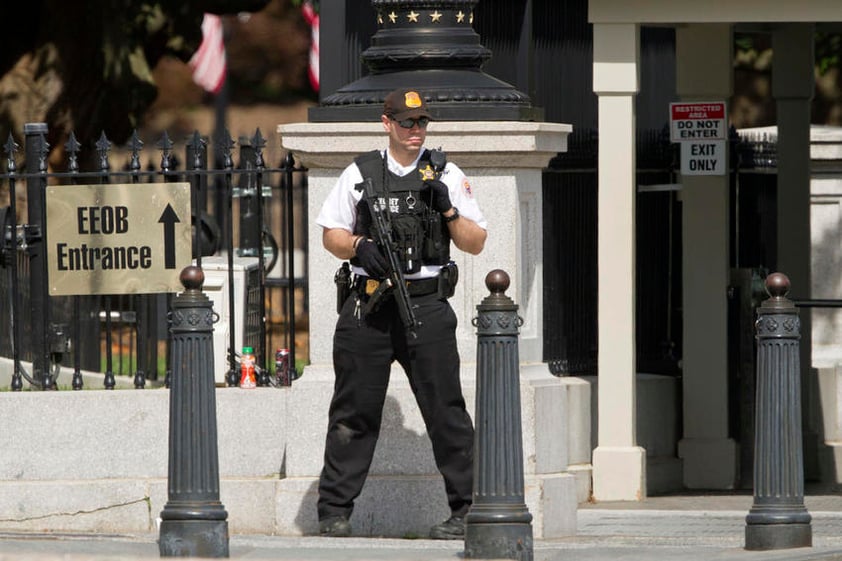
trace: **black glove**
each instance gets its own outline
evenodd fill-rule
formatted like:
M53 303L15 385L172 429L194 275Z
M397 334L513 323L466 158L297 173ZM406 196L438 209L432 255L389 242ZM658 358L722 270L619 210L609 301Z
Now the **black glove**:
M356 250L356 256L359 262L369 277L377 279L381 279L385 278L388 272L388 263L385 257L381 252L375 242L367 239L362 239L358 244Z
M449 190L446 184L438 180L425 181L425 186L421 191L423 200L435 210L440 213L446 212L452 208L452 204L449 195Z

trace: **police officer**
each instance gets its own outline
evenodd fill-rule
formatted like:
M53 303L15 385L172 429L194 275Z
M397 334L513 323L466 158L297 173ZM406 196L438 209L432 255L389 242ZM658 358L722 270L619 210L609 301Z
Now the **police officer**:
M319 485L318 514L322 536L348 536L351 532L350 517L369 470L379 432L392 361L397 360L406 372L431 440L436 464L444 480L451 517L431 529L430 536L437 539L464 539L464 517L472 501L473 426L462 395L456 337L457 317L448 302L458 275L450 258L451 240L458 249L476 255L482 251L486 238L486 222L473 196L471 185L461 170L437 152L425 149L426 126L432 118L421 95L416 90L400 89L386 95L381 123L388 136L388 149L360 155L343 172L324 203L316 222L323 227L323 246L337 258L350 261L354 276L353 289L340 310L333 341L335 384L330 409L323 468ZM380 283L390 271L389 261L375 240L371 210L362 185L369 180L383 211L388 215L412 310L419 324L408 331L392 293L370 305Z

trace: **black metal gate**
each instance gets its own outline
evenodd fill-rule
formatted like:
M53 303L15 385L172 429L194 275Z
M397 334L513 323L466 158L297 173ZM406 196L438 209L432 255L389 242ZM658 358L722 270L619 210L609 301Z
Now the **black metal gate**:
M242 324L244 345L253 346L266 375L271 369L274 348L289 348L291 364L304 362L307 346L306 330L297 331L295 321L307 320L306 169L296 166L291 154L284 154L277 166L265 165L263 153L266 143L259 130L250 138L240 138L238 154L228 133L214 140L213 166L208 166L209 139L196 133L177 146L165 133L150 153L135 132L124 150L126 161L118 166L105 133L87 150L72 134L64 147L67 157L63 170L49 169L45 124L26 125L24 152L10 135L5 145L6 171L0 177L9 204L0 212L0 289L5 296L0 303L0 354L14 359L13 389L22 389L24 378L35 388L55 388L61 367L72 369L72 380L59 380L58 384L82 389L82 370L104 373L104 388L115 388L115 374L132 376L136 388L145 387L147 380L163 380L168 370L167 323L170 294L141 294L90 296L49 296L47 289L45 251L45 194L47 185L73 184L132 183L139 189L153 182L185 181L191 184L193 259L201 267L203 257L216 256L254 256L258 267L249 275L245 315L229 319ZM228 349L229 385L235 383L237 359L233 324ZM24 368L22 361L32 362L31 368ZM184 165L180 164L179 152L184 154Z
M590 141L567 153L559 155L544 174L544 323L544 358L555 375L592 375L597 373L597 219L598 183L594 132ZM681 356L681 211L676 195L674 166L675 149L661 130L638 135L638 155L636 215L637 273L637 344L638 372L678 375L678 362Z

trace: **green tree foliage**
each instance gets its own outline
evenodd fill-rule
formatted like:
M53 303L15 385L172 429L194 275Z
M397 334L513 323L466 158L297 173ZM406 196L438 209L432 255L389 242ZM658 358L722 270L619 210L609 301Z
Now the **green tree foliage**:
M814 44L816 67L820 75L825 75L831 68L840 68L840 52L842 48L842 34L836 32L816 31ZM734 42L737 61L756 59L762 51L770 47L770 38L768 34L736 34Z
M842 49L842 34L837 33L819 32L816 35L815 50L817 65L820 74L824 75L832 68L838 68L840 65L840 49Z
M72 129L81 138L94 138L105 129L111 139L120 142L129 136L158 93L151 71L163 56L173 56L187 62L201 43L201 23L204 13L228 14L260 11L269 0L91 0L81 3L52 0L29 0L14 3L11 13L0 20L0 32L6 37L22 37L20 41L6 40L0 54L0 138L5 139L9 133L20 134L25 122L47 122L50 128L50 143L55 149Z
M776 121L776 104L771 95L774 54L772 47L772 34L768 32L736 33L734 46L735 92L732 115L736 125L745 127L773 125ZM811 108L811 123L838 126L842 124L842 34L826 28L817 30L814 36L815 91Z

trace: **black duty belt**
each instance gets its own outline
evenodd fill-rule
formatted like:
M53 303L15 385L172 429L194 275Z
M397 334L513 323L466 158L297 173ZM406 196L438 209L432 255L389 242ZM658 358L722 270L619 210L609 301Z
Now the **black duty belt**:
M426 278L406 281L407 289L410 296L424 296L438 291L438 277ZM380 283L378 280L364 276L356 276L355 285L360 294L371 295L376 291Z

